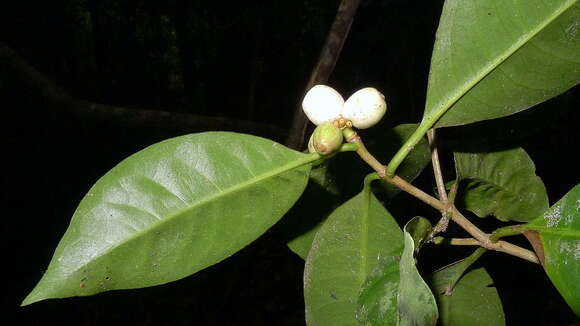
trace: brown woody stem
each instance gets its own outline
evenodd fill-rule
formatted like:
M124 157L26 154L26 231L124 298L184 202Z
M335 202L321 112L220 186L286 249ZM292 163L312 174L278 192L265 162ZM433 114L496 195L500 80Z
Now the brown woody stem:
M532 251L509 243L504 241L492 242L487 234L481 230L460 213L453 205L445 204L441 201L409 183L403 179L395 175L391 177L386 176L387 167L378 161L366 148L359 135L354 133L351 137L347 137L347 142L354 143L358 145L356 152L366 163L373 168L382 179L396 186L436 209L449 217L478 241L481 247L510 254L535 263L540 263L537 257Z

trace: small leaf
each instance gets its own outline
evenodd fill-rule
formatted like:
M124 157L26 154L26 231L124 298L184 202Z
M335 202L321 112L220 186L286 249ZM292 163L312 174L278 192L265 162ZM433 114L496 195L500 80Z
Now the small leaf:
M580 184L572 189L559 201L544 213L542 217L527 224L533 231L529 231L525 234L532 243L542 262L547 274L558 290L575 313L580 317Z
M60 242L49 266L39 283L24 301L23 305L50 298L90 295L109 290L137 288L166 283L185 277L222 260L244 247L267 230L293 205L306 186L311 161L317 159L317 155L306 155L286 148L270 140L248 135L220 132L210 132L173 138L151 146L129 157L106 174L89 190L74 214L70 226Z
M518 0L508 1L486 0L469 1L459 0L446 0L444 6L436 36L432 58L424 120L435 120L442 115L436 126L440 127L458 125L505 116L521 111L557 95L577 84L580 80L580 34L578 28L580 9L576 0Z
M312 169L310 183L306 190L307 194L301 197L296 206L292 208L281 222L280 228L288 240L288 246L296 254L305 259L317 231L333 209L340 205L343 201L355 195L352 191L352 185L360 183L372 170L352 153L342 153L321 165ZM378 159L386 162L413 132L419 126L415 124L401 124L385 132L379 132L368 145L369 149ZM431 159L429 146L426 139L422 139L398 169L398 176L410 182L416 178L429 163ZM384 194L390 200L399 193L400 189L384 181L379 182Z
M530 221L542 214L548 208L548 199L544 184L535 173L535 167L531 159L523 149L517 148L502 151L487 153L454 153L458 179L469 179L463 182L457 201L467 208L481 218L492 214L502 221Z
M407 223L404 229L404 237L405 245L400 264L400 280L397 299L397 304L399 319L398 325L435 325L438 317L437 305L434 297L429 288L417 270L414 256L415 248L415 243L419 243L423 239L422 232L416 232L410 233L411 230L424 230L424 218L419 217L415 217Z
M385 261L401 253L402 249L402 232L393 218L384 208L371 192L368 185L363 191L335 210L328 218L316 235L306 261L304 276L304 291L306 310L306 321L308 325L331 325L336 326L357 324L355 315L357 308L357 300L362 286L369 274Z
M404 231L410 235L414 242L415 252L418 252L427 236L431 233L432 229L433 229L430 221L422 217L415 217L408 222L405 227Z
M463 274L463 266L460 262L436 271L429 279L429 283L435 295L439 308L440 316L439 323L443 326L450 326L505 325L505 318L500 299L496 288L492 286L493 281L487 272L482 268L475 269L462 276L450 295L447 295L450 283L455 281L457 274Z

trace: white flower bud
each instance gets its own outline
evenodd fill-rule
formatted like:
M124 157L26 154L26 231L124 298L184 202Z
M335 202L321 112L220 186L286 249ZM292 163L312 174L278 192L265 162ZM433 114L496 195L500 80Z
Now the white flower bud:
M343 106L342 117L352 122L353 126L359 129L365 129L373 126L381 120L386 111L386 103L383 94L374 88L368 87L359 90L349 97Z
M340 114L343 108L344 100L342 96L335 90L329 86L321 85L316 85L308 91L303 100L302 105L303 110L311 122L317 125L327 122L332 122L340 117Z

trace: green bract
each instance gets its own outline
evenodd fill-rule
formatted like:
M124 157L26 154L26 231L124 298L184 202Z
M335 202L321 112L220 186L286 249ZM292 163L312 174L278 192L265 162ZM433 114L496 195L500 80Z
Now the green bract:
M332 123L327 122L320 125L316 128L312 136L312 146L318 154L327 155L337 151L343 142L343 135L341 130L336 126Z

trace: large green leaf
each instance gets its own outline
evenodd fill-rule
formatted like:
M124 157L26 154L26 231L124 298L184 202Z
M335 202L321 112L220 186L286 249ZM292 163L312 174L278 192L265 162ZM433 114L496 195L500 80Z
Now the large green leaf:
M535 173L535 167L531 159L523 149L518 148L501 151L486 153L454 153L458 179L464 180L457 201L480 217L484 217L492 214L502 221L530 221L540 216L548 208L548 199L544 184Z
M395 256L387 260L370 274L359 297L357 315L360 325L384 326L407 325L435 325L438 315L435 299L429 288L416 269L415 255L426 236L431 230L431 225L429 221L420 217L415 217L407 223L404 229L404 250L401 257Z
M442 115L436 126L452 126L501 117L521 111L563 92L578 83L580 79L580 34L577 29L580 19L580 8L577 0L513 0L509 1L487 0L447 0L444 6L433 51L424 120L433 123Z
M49 266L39 283L24 301L24 305L45 299L89 295L109 290L145 287L177 280L218 262L238 251L271 227L293 204L303 191L308 179L310 162L317 158L316 154L306 155L286 148L272 141L254 136L221 132L210 132L173 138L151 146L129 157L103 176L89 191L78 206L67 231L60 242Z
M460 263L448 266L435 272L429 280L430 285L436 298L439 308L440 316L439 323L443 326L468 326L505 325L505 318L500 299L496 288L492 286L493 281L487 272L482 268L474 269L463 275L450 295L448 291L450 283L454 282L457 274L463 274L463 267Z
M526 236L532 243L550 279L576 314L580 317L580 184L572 189L559 201L544 213L543 217L537 219L528 224L531 229L536 230L526 232Z
M369 167L351 153L337 155L322 165L312 169L311 176L311 182L307 188L307 195L303 196L297 204L286 216L282 222L286 233L289 239L288 247L305 260L315 235L318 230L331 211L341 203L341 199L350 198L356 194L352 192L352 184L359 184L371 170ZM417 124L402 124L386 131L381 131L374 135L368 145L370 151L380 160L386 162L398 149L417 127ZM425 137L417 145L401 165L398 171L400 177L410 182L416 178L429 163L431 159L429 145ZM400 189L382 180L379 183L385 197L390 200L399 193Z
M362 285L371 272L387 260L401 253L402 249L402 232L392 217L374 196L367 185L362 192L338 208L332 213L316 235L306 261L304 276L304 291L306 310L306 320L308 325L335 326L356 324L357 301Z

